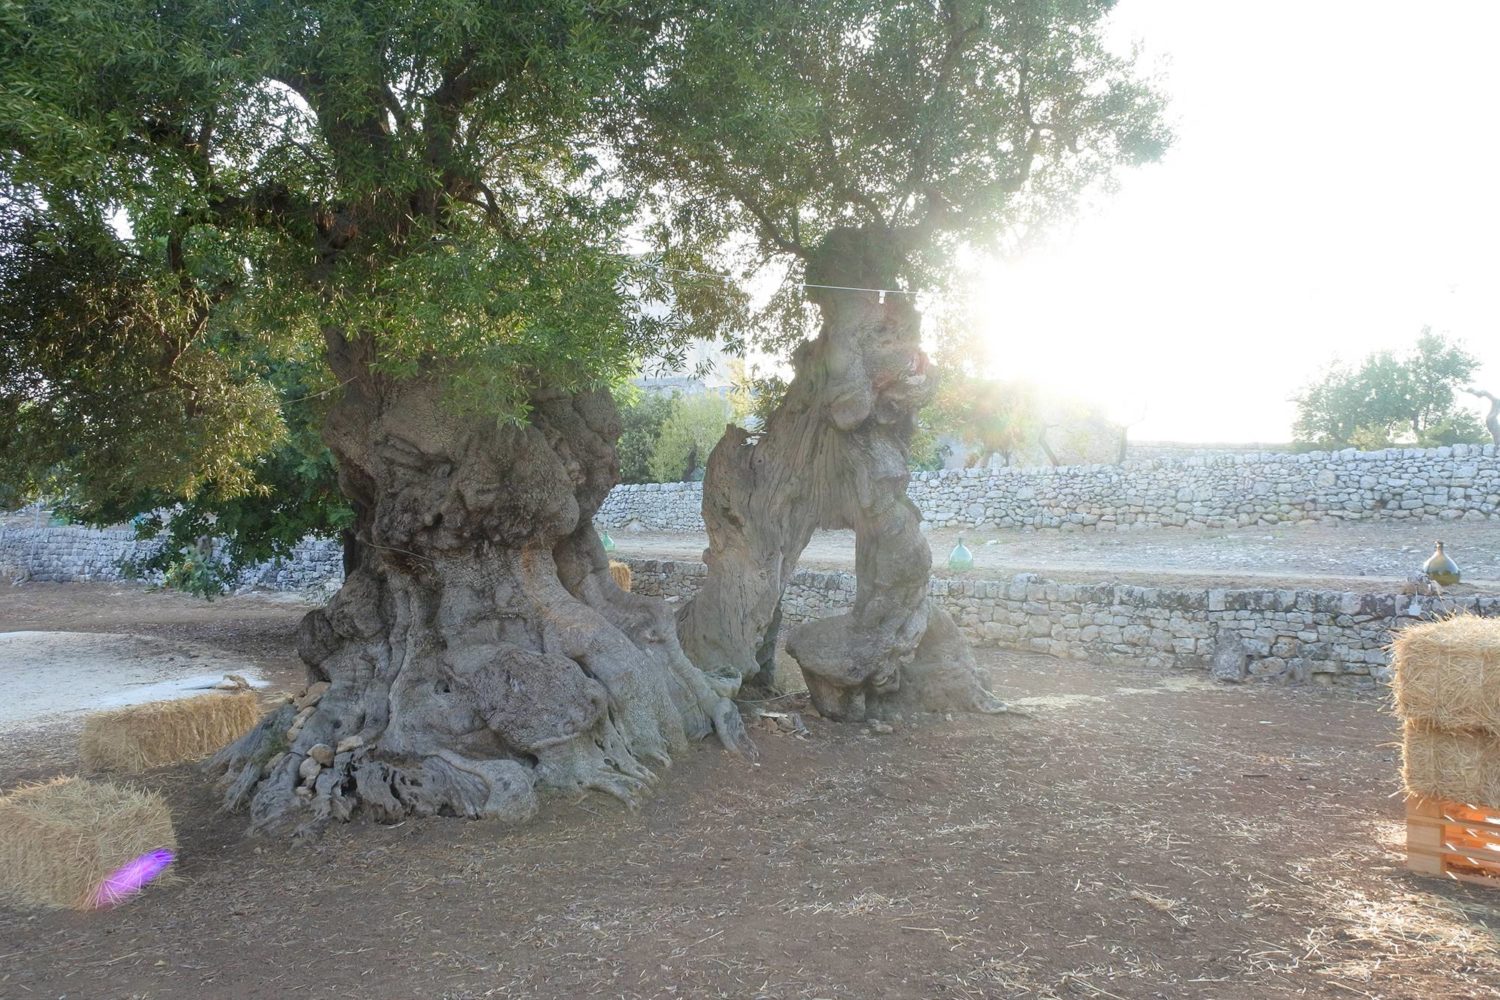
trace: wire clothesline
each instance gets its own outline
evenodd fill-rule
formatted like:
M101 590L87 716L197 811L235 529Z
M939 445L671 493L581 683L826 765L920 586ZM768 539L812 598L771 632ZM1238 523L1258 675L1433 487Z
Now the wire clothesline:
M879 293L881 303L887 294L913 294L912 290L867 287L845 286L803 282L794 283L803 288ZM703 272L657 264L646 265L658 271L668 271L689 276L711 278L729 282L733 280L730 276L707 272Z

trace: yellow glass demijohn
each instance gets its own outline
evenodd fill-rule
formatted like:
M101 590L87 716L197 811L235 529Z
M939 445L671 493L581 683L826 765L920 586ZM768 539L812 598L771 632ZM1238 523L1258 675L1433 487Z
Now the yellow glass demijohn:
M1456 584L1460 581L1460 573L1459 569L1452 559L1448 557L1444 550L1444 545L1443 541L1437 541L1435 553L1423 564L1423 571L1427 576L1440 585L1449 586Z

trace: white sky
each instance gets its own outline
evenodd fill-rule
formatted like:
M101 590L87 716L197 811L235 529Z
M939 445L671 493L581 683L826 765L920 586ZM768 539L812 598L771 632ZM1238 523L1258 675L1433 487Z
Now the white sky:
M1036 251L985 269L981 316L996 375L1059 386L1107 404L1119 418L1146 417L1130 431L1136 440L1284 441L1290 438L1291 395L1336 356L1352 361L1373 350L1408 346L1425 323L1458 338L1487 363L1478 380L1500 393L1500 130L1494 60L1500 29L1500 1L1268 0L1253 4L1200 0L1122 0L1112 16L1120 39L1141 41L1148 65L1164 69L1178 141L1162 162L1127 175L1117 193Z

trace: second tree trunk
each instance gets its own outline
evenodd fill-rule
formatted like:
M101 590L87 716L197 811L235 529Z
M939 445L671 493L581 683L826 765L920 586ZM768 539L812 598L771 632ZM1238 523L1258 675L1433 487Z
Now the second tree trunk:
M860 719L895 709L999 711L1002 706L979 685L974 660L951 618L926 596L932 561L917 509L906 496L909 446L917 411L931 399L936 383L920 345L920 317L907 294L866 290L894 288L900 249L887 233L869 228L833 231L817 249L806 270L809 286L809 296L822 310L822 332L794 354L795 378L760 436L732 427L709 458L702 511L709 537L706 583L679 616L682 647L702 669L736 683L764 678L775 644L781 596L815 528L855 531L857 589L852 612L800 626L787 640L787 650L799 662L818 710L833 718Z

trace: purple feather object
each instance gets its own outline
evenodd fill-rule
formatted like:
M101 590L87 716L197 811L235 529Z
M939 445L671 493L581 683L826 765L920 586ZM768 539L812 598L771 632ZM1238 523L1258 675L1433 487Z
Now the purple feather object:
M107 908L118 904L138 893L150 882L160 875L175 859L174 853L167 849L159 849L142 855L126 863L105 878L95 893L94 908Z

